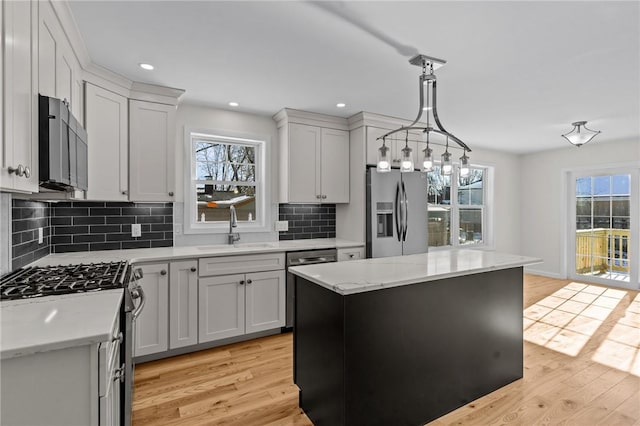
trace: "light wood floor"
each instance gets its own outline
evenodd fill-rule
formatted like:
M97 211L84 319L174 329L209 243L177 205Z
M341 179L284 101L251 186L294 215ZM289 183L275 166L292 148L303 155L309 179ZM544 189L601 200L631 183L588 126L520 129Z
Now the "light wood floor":
M455 425L640 425L640 297L637 292L615 290L526 274L524 301L524 378L431 422L430 426ZM292 334L287 333L136 366L133 425L312 425L297 404L297 390L292 380Z

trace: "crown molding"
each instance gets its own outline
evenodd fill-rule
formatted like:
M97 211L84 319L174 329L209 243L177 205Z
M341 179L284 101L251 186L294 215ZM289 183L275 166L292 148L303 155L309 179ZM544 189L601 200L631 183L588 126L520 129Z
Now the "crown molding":
M182 96L186 90L138 82L133 82L131 88L130 97L131 99L161 103L172 105L177 105L180 101Z
M367 126L371 126L389 130L403 126L406 126L412 123L412 121L370 112L364 111L357 113L347 119L349 128L350 131L360 127Z
M278 129L288 123L295 123L342 130L349 130L348 122L346 118L310 112L292 109L288 108L284 108L274 115L273 118L276 121Z

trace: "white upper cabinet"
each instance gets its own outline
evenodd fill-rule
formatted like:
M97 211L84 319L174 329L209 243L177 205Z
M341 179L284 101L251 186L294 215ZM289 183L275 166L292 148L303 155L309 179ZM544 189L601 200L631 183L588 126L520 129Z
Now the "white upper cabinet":
M175 143L176 129L175 124L176 106L135 100L129 100L129 110L130 196L130 201L165 201L169 202L174 200L175 184Z
M85 90L86 94L86 119L85 124L88 136L88 164L89 182L87 196L88 200L124 201L128 200L128 102L127 98L86 82Z
M37 62L37 2L25 1L2 1L2 8L2 48L3 56L2 60L3 96L2 145L0 151L1 168L0 175L0 189L9 191L30 192L38 192L37 87L37 74L31 71Z
M349 203L349 133L346 129L346 120L340 118L284 109L274 117L278 123L280 148L280 203Z

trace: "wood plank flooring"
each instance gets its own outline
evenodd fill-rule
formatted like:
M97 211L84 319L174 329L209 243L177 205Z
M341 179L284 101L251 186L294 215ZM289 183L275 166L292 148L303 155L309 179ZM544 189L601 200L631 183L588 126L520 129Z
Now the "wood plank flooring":
M524 378L460 408L432 422L430 426L455 425L633 425L640 426L640 297L637 292L613 289L525 274L524 311L525 340L524 345ZM292 366L292 333L287 333L138 365L136 366L133 415L134 426L151 425L258 425L263 426L312 425L298 406L297 389L293 383Z

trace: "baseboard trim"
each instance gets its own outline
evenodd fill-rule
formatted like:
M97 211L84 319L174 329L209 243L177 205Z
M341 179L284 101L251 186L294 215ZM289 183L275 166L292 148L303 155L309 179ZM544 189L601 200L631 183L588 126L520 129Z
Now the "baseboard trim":
M562 275L561 274L547 271L533 269L531 268L525 267L525 268L524 272L530 274L538 275L550 278L561 279L567 279L567 277Z

